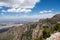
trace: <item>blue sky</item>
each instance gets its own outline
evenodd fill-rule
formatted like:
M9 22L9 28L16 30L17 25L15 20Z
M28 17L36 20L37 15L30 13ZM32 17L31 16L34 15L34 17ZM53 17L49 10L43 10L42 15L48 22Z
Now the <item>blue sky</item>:
M9 19L38 19L45 18L49 18L55 15L55 14L60 12L60 0L9 0L11 1L7 0L0 0L0 20Z

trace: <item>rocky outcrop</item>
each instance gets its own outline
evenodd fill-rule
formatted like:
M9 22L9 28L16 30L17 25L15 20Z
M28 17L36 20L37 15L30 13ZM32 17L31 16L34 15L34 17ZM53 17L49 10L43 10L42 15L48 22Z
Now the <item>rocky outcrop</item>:
M52 33L50 37L45 40L60 40L60 32L57 32L53 34Z

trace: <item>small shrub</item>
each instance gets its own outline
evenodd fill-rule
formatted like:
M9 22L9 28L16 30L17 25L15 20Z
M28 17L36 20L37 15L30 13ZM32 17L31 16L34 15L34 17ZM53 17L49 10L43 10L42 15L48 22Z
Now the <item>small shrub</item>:
M45 29L43 31L43 35L42 35L45 40L47 38L50 37L50 31L49 31Z

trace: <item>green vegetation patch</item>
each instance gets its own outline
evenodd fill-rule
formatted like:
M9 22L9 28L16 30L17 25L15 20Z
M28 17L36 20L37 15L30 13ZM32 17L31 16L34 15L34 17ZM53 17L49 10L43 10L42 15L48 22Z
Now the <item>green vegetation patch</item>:
M60 24L57 23L54 28L55 31L59 31L60 33Z
M29 30L25 32L26 40L31 40L32 38L32 30Z

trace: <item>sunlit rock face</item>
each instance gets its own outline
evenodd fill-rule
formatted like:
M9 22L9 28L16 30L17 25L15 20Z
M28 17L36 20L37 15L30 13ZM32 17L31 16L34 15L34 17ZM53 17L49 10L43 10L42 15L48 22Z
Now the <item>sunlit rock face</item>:
M60 40L60 32L57 32L53 34L48 38L45 40Z

